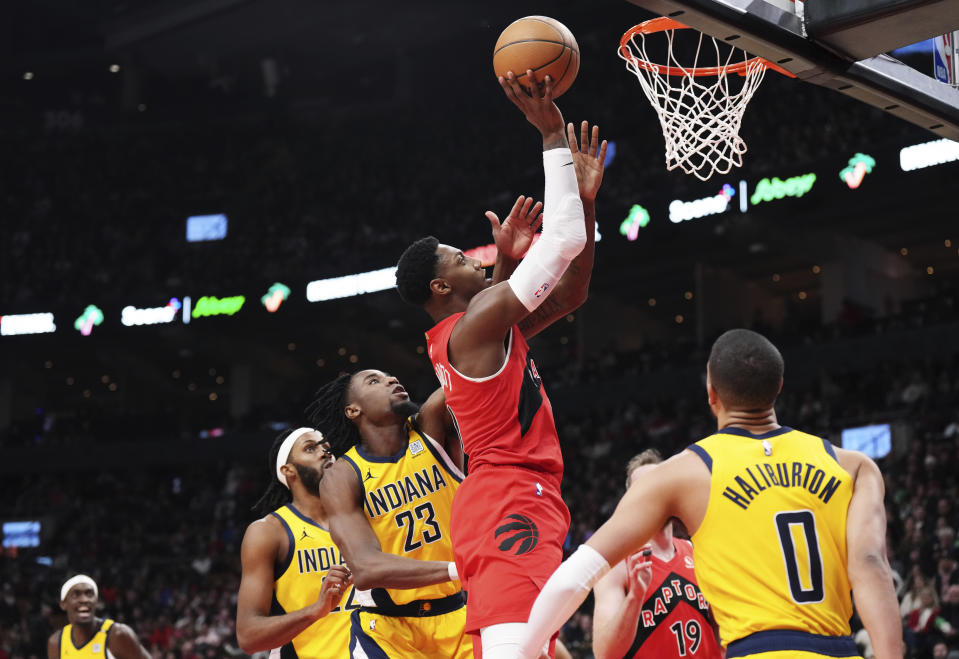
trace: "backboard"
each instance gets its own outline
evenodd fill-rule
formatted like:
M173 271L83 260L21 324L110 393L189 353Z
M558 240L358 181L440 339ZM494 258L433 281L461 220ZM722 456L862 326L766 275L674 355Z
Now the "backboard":
M776 64L804 81L835 90L949 139L959 141L959 90L914 69L885 54L890 50L959 29L959 0L928 2L917 0L810 0L801 3L785 0L629 0L634 4L654 13L672 18L693 28Z

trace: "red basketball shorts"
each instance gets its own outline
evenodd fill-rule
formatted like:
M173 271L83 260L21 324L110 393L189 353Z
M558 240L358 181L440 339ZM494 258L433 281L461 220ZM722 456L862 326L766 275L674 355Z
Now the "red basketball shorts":
M512 622L526 622L533 602L547 580L563 560L562 546L569 530L570 514L560 495L557 477L518 467L483 467L469 475L459 487L452 506L451 530L455 560L463 588L468 593L466 631L472 634L489 625Z

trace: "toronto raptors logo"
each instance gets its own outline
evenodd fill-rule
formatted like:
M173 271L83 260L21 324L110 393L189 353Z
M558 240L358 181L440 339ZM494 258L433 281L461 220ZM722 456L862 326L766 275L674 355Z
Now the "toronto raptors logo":
M498 550L519 555L527 553L535 547L538 541L538 530L534 522L527 517L516 514L512 514L503 519L504 523L496 529L495 536L498 540L502 534L503 538L498 546ZM518 547L514 549L516 543L520 543Z

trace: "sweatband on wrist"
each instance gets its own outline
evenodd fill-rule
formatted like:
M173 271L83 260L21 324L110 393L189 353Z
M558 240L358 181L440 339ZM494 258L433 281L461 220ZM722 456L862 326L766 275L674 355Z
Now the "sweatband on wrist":
M455 562L451 561L448 564L448 572L450 579L450 581L454 581L459 580L457 568Z
M536 659L544 645L561 627L578 608L585 599L593 586L611 567L601 554L588 545L580 545L576 552L560 565L541 590L532 607L525 635L520 650L520 658Z

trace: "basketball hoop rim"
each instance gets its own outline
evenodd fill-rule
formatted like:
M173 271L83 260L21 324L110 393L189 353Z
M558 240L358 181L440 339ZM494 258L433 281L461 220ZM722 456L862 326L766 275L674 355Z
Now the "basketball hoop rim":
M635 55L628 45L635 35L647 35L677 29L690 29L688 26L668 17L657 17L643 22L630 28L621 38L619 48L620 56L628 62L645 70L671 76L717 76L735 73L744 77L750 69L755 69L757 64L764 68L773 70L785 76L795 78L794 74L761 57L755 57L726 66L718 67L693 67L689 68L666 66L653 63Z

